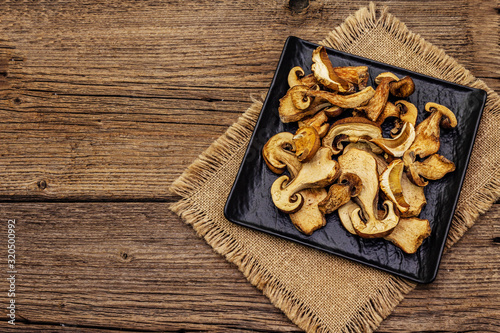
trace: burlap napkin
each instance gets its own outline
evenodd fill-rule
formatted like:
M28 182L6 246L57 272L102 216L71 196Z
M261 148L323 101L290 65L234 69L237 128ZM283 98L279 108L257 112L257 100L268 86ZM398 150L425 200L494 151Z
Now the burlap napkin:
M172 191L183 198L171 207L188 223L219 253L225 256L227 260L237 265L250 282L258 288L299 327L309 332L369 332L377 328L382 321L415 285L409 282L386 273L331 255L275 237L236 225L226 220L223 215L223 208L237 172L263 102L256 100L237 122L195 161L172 186ZM442 51L408 30L404 24L384 10L377 16L375 7L372 3L368 8L362 8L328 35L322 44L344 51L446 80L483 89L488 92L488 99L479 130L463 188L447 243L448 247L458 240L473 223L480 213L485 212L499 196L500 190L499 172L500 138L497 134L500 127L500 97Z

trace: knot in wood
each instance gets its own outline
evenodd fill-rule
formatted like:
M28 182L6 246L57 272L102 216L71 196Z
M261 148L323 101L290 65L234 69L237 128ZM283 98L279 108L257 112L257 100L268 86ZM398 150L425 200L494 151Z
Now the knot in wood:
M290 9L292 13L300 13L302 12L309 7L309 0L290 0L289 3L289 9Z

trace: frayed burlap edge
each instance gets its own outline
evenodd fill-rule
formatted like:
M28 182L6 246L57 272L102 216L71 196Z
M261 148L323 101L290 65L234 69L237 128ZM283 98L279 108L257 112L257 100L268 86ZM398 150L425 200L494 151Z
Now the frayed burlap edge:
M229 261L237 265L251 284L259 289L300 328L308 332L329 332L319 317L285 287L251 256L244 251L244 246L236 241L230 234L216 226L197 205L190 199L202 184L214 174L234 153L243 148L242 143L249 140L262 107L262 98L256 99L249 109L218 139L172 184L171 191L184 199L173 204L170 208L195 229L198 235L206 240L216 252L222 255ZM443 79L483 89L488 92L488 100L484 112L497 112L500 108L500 98L480 80L475 78L452 58L446 55L444 51L423 40L419 35L410 32L403 23L383 9L378 20L375 5L371 2L369 7L362 8L333 31L320 43L330 47L341 49L362 35L381 25L394 36L408 45L443 74ZM415 284L393 276L386 288L377 291L358 312L341 333L368 332L375 330L400 302L408 292L415 288ZM474 195L457 209L447 243L448 247L457 241L474 223L478 216L488 210L500 195L499 169L497 169L482 191Z
M485 90L488 96L483 115L488 113L498 115L500 111L500 97L481 80L477 79L466 69L441 49L426 41L419 35L409 31L405 24L389 13L387 7L383 7L377 20L375 3L370 3L369 7L362 8L353 15L347 18L344 23L332 31L320 44L342 50L348 49L350 45L363 35L378 27L382 28L410 49L438 72L438 77L444 80ZM486 212L500 196L500 167L497 165L495 170L489 179L485 179L481 190L466 198L460 198L459 204L456 210L448 236L446 244L447 249L459 240L474 223L480 215Z

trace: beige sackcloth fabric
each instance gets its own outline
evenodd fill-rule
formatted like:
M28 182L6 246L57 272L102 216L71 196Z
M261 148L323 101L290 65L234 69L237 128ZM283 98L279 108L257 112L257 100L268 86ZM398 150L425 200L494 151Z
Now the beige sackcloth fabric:
M383 272L288 241L236 225L226 220L223 215L223 208L239 167L262 105L261 99L252 105L233 126L196 160L172 186L172 191L183 198L170 207L197 231L214 249L229 261L237 265L250 282L258 288L299 327L309 332L372 332L387 317L408 292L414 288L415 284ZM383 8L378 15L374 4L366 8L362 8L333 31L321 43L330 47L442 79L487 90L488 99L484 112L451 230L447 242L447 248L458 240L473 224L479 214L485 212L499 196L500 190L499 172L500 138L497 134L500 127L500 97L442 51L408 30L406 26Z

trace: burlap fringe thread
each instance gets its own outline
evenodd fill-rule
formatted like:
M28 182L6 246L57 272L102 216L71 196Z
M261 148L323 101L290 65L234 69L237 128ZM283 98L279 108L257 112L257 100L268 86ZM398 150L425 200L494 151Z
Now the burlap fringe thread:
M251 107L218 139L172 184L171 191L184 198L170 207L175 212L212 246L214 250L239 267L250 283L260 290L299 327L308 332L326 332L330 331L317 315L298 299L252 257L244 252L242 245L237 242L225 231L216 227L213 223L195 203L189 200L203 183L240 149L246 149L240 143L249 140L262 107L262 97L254 98ZM360 9L332 32L321 44L335 48L342 49L365 33L378 26L382 26L390 33L408 45L442 73L443 79L483 89L487 91L489 97L484 112L492 112L498 115L500 108L500 98L480 80L473 77L469 72L441 50L425 41L418 35L410 32L403 23L387 12L385 7L377 20L375 4L370 3L369 7ZM375 330L415 285L402 279L394 277L387 289L379 290L355 316L341 332L345 333L360 332L369 332ZM463 203L457 210L449 236L447 246L451 246L472 226L478 215L487 211L500 195L500 175L497 167L491 181L486 184L482 191Z

